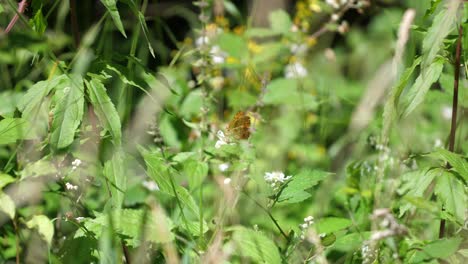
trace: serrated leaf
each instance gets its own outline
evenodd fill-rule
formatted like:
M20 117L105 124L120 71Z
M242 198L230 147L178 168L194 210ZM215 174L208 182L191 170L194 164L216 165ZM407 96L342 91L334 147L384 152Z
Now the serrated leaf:
M81 76L75 75L71 75L65 86L58 89L55 95L56 99L56 105L53 111L53 119L51 131L50 142L51 146L56 149L61 149L67 147L73 142L76 131L80 124L83 116L84 100L84 88Z
M260 232L245 228L246 227L235 227L232 236L232 240L238 248L237 253L242 256L249 257L253 260L254 263L268 263L270 264L281 263L281 258L277 247L273 241Z
M466 197L465 188L463 183L458 179L449 171L443 170L443 172L437 177L435 189L434 190L436 194L443 203L444 207L446 211L454 216L457 220L458 224L463 224L465 220L466 203L461 201L465 201Z
M410 87L408 91L404 96L403 100L401 101L400 110L402 116L408 116L418 105L422 103L424 99L426 94L430 88L432 84L438 80L443 68L444 60L445 59L439 58L429 65L428 68L420 73L412 87Z
M411 172L407 173L402 176L402 180L403 184L398 191L399 193L409 197L422 197L424 193L430 184L434 179L434 178L442 173L442 169L438 168L429 170L425 169ZM409 203L404 203L400 208L400 217L407 211L415 207Z
M115 0L100 0L101 2L106 8L110 14L113 20L115 25L117 28L125 38L127 37L125 31L116 5L117 1Z
M34 132L31 128L30 124L25 119L19 118L6 118L0 121L0 145L2 145L14 143L18 140L32 139L35 138Z
M433 63L434 59L440 50L443 44L445 38L455 27L456 23L459 18L457 14L459 10L462 0L451 0L449 1L445 1L446 5L441 10L435 17L431 26L428 30L426 35L423 41L423 52L422 50L423 57L422 72L429 71L430 65ZM426 77L430 77L432 75L426 75Z
M321 218L316 224L315 223L317 232L321 234L322 233L330 233L338 231L346 228L352 225L352 221L346 218L331 217L327 217L325 218Z
M441 148L439 149L429 155L430 156L440 159L447 162L452 166L454 170L460 174L465 180L468 180L468 161L462 156L458 154L449 151Z
M94 112L95 112L99 120L106 130L109 131L116 144L120 146L121 138L121 124L119 116L116 109L114 105L107 94L104 86L100 80L94 78L89 81L85 81L87 87L91 102L94 108Z
M5 213L12 219L15 217L15 204L11 197L1 191L0 192L0 211L2 211Z
M446 238L433 241L430 243L424 246L422 249L426 254L433 258L447 259L449 257L455 253L458 249L463 239L459 237L455 237L451 238Z
M312 171L304 171L297 175L293 176L287 185L283 190L282 190L277 202L290 203L295 203L303 201L312 195L308 192L306 190L314 186L327 177L331 173L316 170Z
M117 150L114 154L111 160L107 161L104 166L104 174L106 178L110 183L109 187L112 195L112 199L114 208L120 208L123 203L125 192L127 189L127 172L126 170L124 153L120 150Z
M44 17L42 12L42 8L39 8L32 19L30 19L29 23L32 27L32 29L41 35L44 33L47 26L47 21Z
M191 221L187 221L187 223L181 223L180 226L182 228L187 231L188 231L194 236L199 236L200 234L200 224L199 222ZM209 230L208 226L206 222L204 222L203 225L203 233L205 233Z
M34 116L39 108L39 105L43 102L44 98L48 95L53 88L56 88L63 82L67 79L66 75L60 75L52 77L48 80L44 81L39 81L29 88L25 95L23 96L18 104L18 108L22 113L22 117L26 119L31 120Z
M41 237L48 243L49 247L51 246L52 240L54 233L54 228L52 223L48 217L44 215L36 215L32 217L32 219L27 222L26 223L27 227L31 229L35 228L38 232Z
M15 178L11 176L8 174L4 173L0 173L0 190L7 185L15 181Z

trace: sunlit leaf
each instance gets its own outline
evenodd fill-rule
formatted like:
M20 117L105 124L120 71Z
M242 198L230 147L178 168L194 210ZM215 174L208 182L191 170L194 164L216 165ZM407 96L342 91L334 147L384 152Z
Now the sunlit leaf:
M278 199L278 202L289 203L295 203L300 202L312 196L307 190L316 185L325 178L331 174L323 171L314 170L316 171L312 171L306 170L308 171L304 171L297 175L294 175L290 181L287 185L282 191Z
M116 109L114 105L107 94L104 86L100 80L94 78L89 81L85 81L87 86L89 95L96 114L99 120L103 125L105 129L109 131L115 141L116 145L120 145L121 137L121 124L119 116Z
M5 213L12 219L15 217L15 204L13 200L6 194L1 191L0 192L0 211L2 211Z
M0 121L0 145L15 143L18 140L31 139L35 138L34 132L31 128L30 124L26 120L19 118L6 118Z
M438 80L443 68L444 63L444 59L438 57L434 62L430 64L426 70L421 72L412 87L410 87L407 93L406 93L401 101L401 109L400 111L402 116L406 116L410 114L418 105L422 103L424 99L426 94L429 90L432 84Z
M50 143L55 149L59 149L67 147L73 142L76 131L80 124L83 117L84 99L84 89L82 77L75 75L71 75L66 85L57 90L55 95L56 99L56 105L53 111L53 119L51 131L52 131L50 138Z
M37 229L38 232L43 239L48 243L49 247L51 246L52 240L54 233L54 227L52 222L47 216L43 215L36 215L32 217L32 219L27 222L26 223L27 227L31 229L33 228Z
M110 183L109 185L110 191L112 195L112 199L114 208L120 208L123 203L125 191L127 190L127 179L128 173L126 167L124 153L120 150L116 150L111 160L107 161L104 166L104 174L106 178Z
M468 161L464 157L460 155L441 148L439 149L438 149L434 152L430 154L430 156L435 157L449 163L453 168L453 169L461 175L464 179L468 181Z
M318 233L330 233L338 231L346 228L352 225L352 221L351 220L346 218L330 217L325 217L327 218L321 218L315 225L316 229Z

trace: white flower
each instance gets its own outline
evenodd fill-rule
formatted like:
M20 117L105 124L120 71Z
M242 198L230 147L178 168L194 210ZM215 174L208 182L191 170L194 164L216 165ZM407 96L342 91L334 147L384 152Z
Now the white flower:
M275 171L277 172L266 172L264 178L266 182L271 183L279 182L282 183L290 179L292 176L285 176L283 172Z
M308 48L307 44L297 44L295 43L291 45L290 49L291 53L296 54L302 54L306 53Z
M283 172L277 172L279 171L275 172L266 172L264 178L267 183L271 185L271 186L275 191L283 183L291 178L292 176L285 176Z
M449 106L444 106L442 109L442 117L447 120L451 120L452 116L452 108Z
M308 217L304 218L304 222L309 222L313 223L314 219L314 217L312 216L306 216Z
M202 36L200 37L195 40L195 45L198 47L202 46L204 44L208 44L210 40L209 39L207 36Z
M298 78L307 76L308 73L307 70L302 63L298 62L296 62L292 64L288 64L285 68L285 78Z
M83 217L76 217L75 220L80 223L81 222L82 222L86 219Z
M82 163L83 162L79 159L75 159L71 164L72 166L72 170L76 170Z
M443 148L443 143L441 139L437 138L435 141L434 146L436 148Z
M228 163L223 163L218 166L219 170L223 172L227 170L230 166L230 164Z
M211 48L210 51L211 58L214 64L221 64L225 62L226 53L221 50L219 46L216 45Z
M143 187L144 187L150 191L154 191L159 190L159 187L156 182L151 180L150 181L146 181L146 180L142 182Z
M232 180L230 179L232 178L225 178L223 182L225 185L226 185L230 184Z
M218 140L217 141L215 144L215 148L219 149L222 145L224 145L228 144L227 141L227 139L223 132L220 129L217 133Z
M66 189L69 190L77 190L78 188L79 187L68 182L66 182L65 185Z
M332 7L336 9L337 9L344 5L349 1L347 0L326 0L326 3Z

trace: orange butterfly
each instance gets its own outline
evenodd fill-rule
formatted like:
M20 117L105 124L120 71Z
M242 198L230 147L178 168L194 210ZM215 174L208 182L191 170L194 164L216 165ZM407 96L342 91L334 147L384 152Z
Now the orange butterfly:
M229 136L233 137L238 140L243 139L248 139L251 133L250 129L251 123L251 119L249 115L242 111L239 111L229 123L227 127L227 132Z

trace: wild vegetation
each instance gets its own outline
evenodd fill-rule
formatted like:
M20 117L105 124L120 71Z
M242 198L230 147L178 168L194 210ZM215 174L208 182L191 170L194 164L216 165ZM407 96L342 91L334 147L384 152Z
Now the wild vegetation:
M468 170L467 95L468 5L461 0L404 1L333 0L258 1L204 0L189 2L134 0L68 1L48 0L0 1L0 216L0 263L419 263L467 263ZM273 8L276 2L283 2L283 8Z

